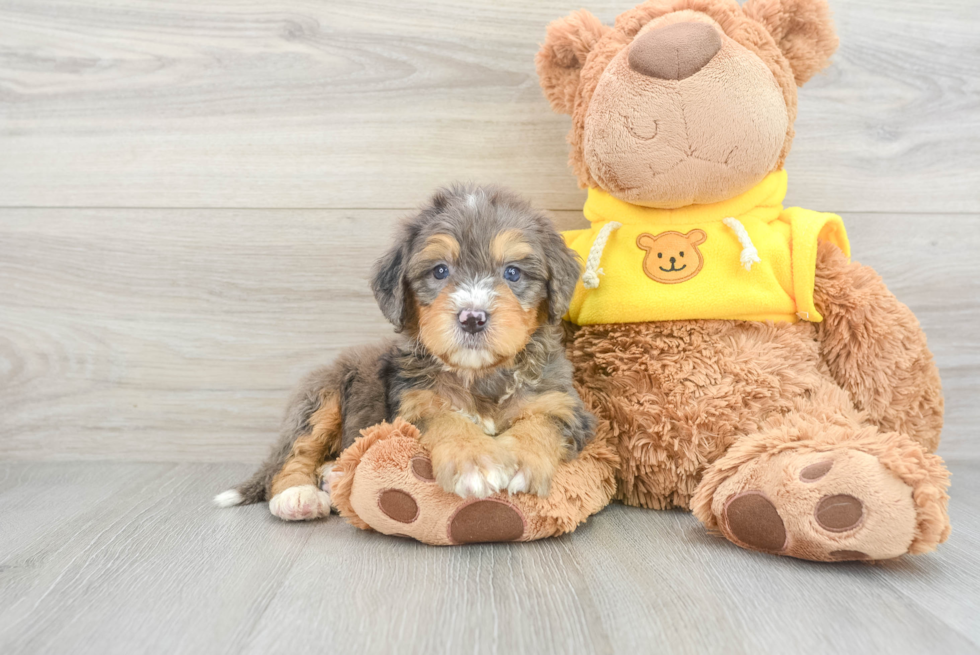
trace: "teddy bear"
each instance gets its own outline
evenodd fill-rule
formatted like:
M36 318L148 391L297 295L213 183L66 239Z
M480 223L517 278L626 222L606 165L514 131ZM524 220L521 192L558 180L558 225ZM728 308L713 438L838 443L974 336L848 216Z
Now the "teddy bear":
M357 525L440 544L539 538L569 532L612 498L645 509L689 509L709 530L746 549L816 561L878 560L931 551L948 537L948 473L936 450L944 417L941 382L924 334L913 313L893 296L873 269L850 261L850 243L841 217L783 205L789 179L783 166L793 140L798 88L827 65L838 44L827 3L819 0L649 0L618 16L610 27L583 9L551 24L536 59L541 86L554 111L571 115L570 166L588 196L583 211L591 227L565 233L566 242L586 264L569 309L566 345L580 395L599 420L596 438L579 459L564 465L547 500L500 494L477 507L432 487L411 466L425 460L409 425L383 425L344 455L337 470L344 472L333 495L341 512ZM407 489L402 522L380 508L382 493Z

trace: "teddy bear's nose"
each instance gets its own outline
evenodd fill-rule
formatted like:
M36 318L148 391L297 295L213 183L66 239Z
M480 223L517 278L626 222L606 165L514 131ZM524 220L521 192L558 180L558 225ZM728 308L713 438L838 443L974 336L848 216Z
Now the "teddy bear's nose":
M630 69L650 77L667 80L682 80L696 73L704 67L722 47L721 39L717 29L709 24L697 22L683 22L652 30L642 35L631 44L628 57Z

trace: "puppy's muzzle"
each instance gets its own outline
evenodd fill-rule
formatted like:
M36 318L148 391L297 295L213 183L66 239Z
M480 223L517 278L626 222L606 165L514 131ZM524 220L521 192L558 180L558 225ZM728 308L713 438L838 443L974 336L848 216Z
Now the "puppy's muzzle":
M458 320L462 329L471 334L475 334L482 331L485 327L488 321L488 316L486 312L482 310L463 309L458 315Z

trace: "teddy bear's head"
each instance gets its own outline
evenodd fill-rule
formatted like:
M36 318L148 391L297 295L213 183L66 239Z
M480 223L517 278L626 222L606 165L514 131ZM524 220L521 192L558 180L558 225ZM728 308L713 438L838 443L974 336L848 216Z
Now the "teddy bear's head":
M551 24L536 61L542 87L554 110L572 115L570 162L582 186L599 187L621 200L649 207L669 208L727 200L758 184L768 173L781 168L791 145L797 100L796 89L827 64L838 43L825 0L750 0L742 7L734 0L650 0L620 15L610 28L584 9Z

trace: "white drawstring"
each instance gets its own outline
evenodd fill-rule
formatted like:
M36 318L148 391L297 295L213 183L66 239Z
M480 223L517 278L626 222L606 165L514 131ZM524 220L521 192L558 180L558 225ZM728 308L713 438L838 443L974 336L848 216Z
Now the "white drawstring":
M739 241L743 248L740 257L740 262L747 271L751 271L752 264L761 262L758 252L743 224L734 217L723 218L723 223L728 227L734 231Z
M623 224L613 221L608 223L601 228L592 245L587 259L585 270L582 276L583 286L588 289L594 289L598 287L599 283L599 274L603 274L603 270L599 266L603 250L610 234L614 230L620 228Z

